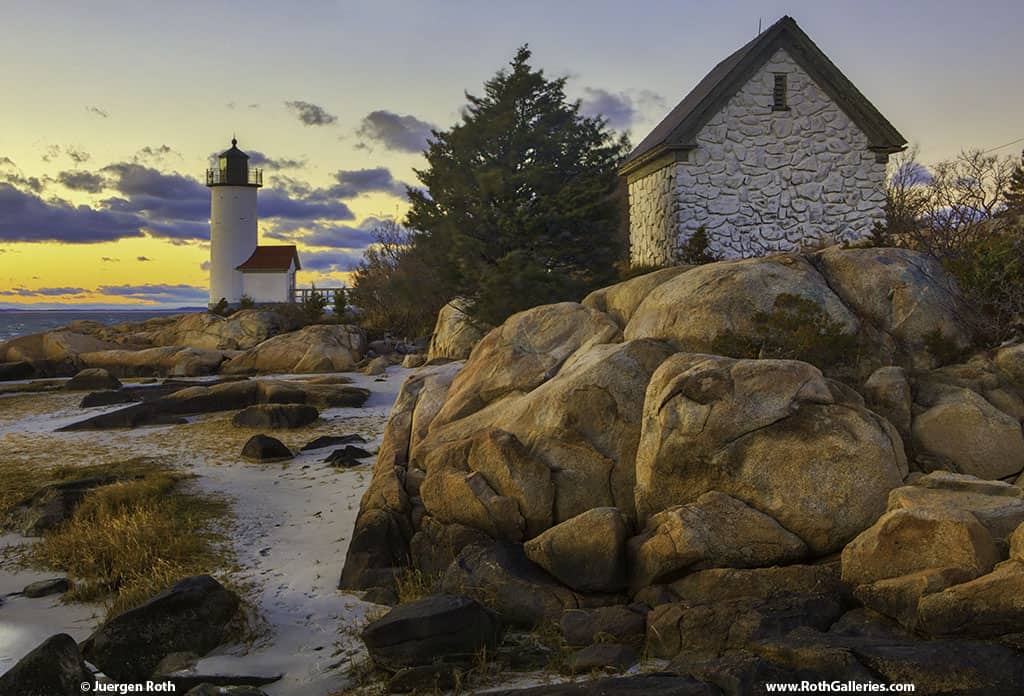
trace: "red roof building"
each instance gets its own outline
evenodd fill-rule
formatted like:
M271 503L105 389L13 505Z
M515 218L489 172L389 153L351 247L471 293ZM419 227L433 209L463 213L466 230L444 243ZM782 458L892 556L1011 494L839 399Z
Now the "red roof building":
M286 272L290 269L293 261L296 271L301 269L297 248L293 245L261 245L256 247L251 256L235 269L244 272Z

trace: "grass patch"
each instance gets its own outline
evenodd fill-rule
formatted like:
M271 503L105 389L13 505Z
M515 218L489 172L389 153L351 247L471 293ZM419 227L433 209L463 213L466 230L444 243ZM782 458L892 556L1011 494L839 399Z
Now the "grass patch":
M441 574L428 574L413 568L408 568L395 577L395 585L396 593L399 603L405 603L421 599L435 593L441 578Z
M183 578L214 571L231 565L230 550L223 532L231 511L229 501L195 491L188 476L147 458L139 458L118 463L40 468L25 464L5 465L0 490L0 512L7 521L18 504L44 484L95 476L116 477L123 480L88 491L67 522L44 534L38 543L27 546L22 557L28 565L58 569L68 574L74 585L65 598L72 601L102 601L110 618L142 603Z

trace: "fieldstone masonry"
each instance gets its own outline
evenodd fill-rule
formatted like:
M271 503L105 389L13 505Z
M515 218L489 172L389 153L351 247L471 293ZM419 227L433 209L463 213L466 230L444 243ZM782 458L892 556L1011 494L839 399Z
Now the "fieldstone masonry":
M687 161L668 165L630 183L631 262L635 266L664 265L675 261L679 246L702 224L707 228L712 250L727 258L740 258L796 249L801 246L857 240L869 234L875 221L884 218L886 164L869 149L868 137L783 49L779 49L697 133L695 149L689 152ZM787 75L789 110L772 111L774 77L778 72Z

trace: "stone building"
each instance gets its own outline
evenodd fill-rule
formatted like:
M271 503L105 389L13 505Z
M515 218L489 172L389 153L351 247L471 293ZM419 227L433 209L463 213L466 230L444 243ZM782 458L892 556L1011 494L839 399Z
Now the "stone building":
M906 140L833 64L789 16L783 18L716 66L631 153L620 171L628 180L631 258L633 266L665 265L677 259L679 247L701 226L706 228L712 249L727 259L791 250L805 244L855 240L868 235L875 221L884 217L886 163L889 155L905 148Z

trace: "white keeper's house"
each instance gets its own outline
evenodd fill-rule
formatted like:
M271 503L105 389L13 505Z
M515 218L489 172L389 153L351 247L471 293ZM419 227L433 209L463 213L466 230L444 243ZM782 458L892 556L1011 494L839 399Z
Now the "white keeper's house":
M237 140L232 139L232 147L218 156L217 166L207 170L206 185L211 189L211 240L209 305L213 308L222 298L232 305L238 304L244 295L259 303L282 303L292 301L295 296L295 273L302 267L295 245L258 245L257 190L262 187L262 170L249 167L249 157L237 147Z
M633 266L656 266L674 263L681 245L702 225L707 231L711 249L728 259L797 249L801 244L857 240L869 234L875 222L884 218L886 164L890 154L904 150L907 141L787 15L720 63L643 139L619 170L628 180L631 257Z

